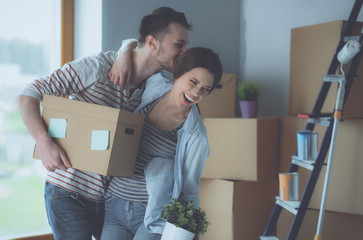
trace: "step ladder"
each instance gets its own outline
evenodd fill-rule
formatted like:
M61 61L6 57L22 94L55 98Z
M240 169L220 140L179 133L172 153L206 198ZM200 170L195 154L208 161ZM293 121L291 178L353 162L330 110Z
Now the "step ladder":
M332 136L334 124L334 118L337 118L335 108L332 113L325 114L321 112L324 103L332 83L339 83L339 91L343 92L342 102L342 109L347 98L361 60L363 50L359 51L350 63L348 70L345 76L339 75L335 75L340 64L337 58L338 53L344 46L347 41L352 38L351 35L361 8L363 0L356 0L354 4L348 20L344 27L341 38L338 44L334 55L326 75L324 75L324 80L311 114L307 114L308 122L305 129L313 131L316 124L326 126L326 130L322 140L318 154L315 160L311 161L307 160L298 160L296 155L292 156L289 172L297 172L300 167L310 170L311 172L300 201L281 201L279 197L275 197L275 204L264 232L262 236L260 236L260 240L280 240L274 235L277 223L281 212L284 209L295 215L286 240L293 240L297 239L298 233L309 205L310 200L319 177L322 168L325 164L324 162L332 142ZM363 34L361 33L357 40L362 44L363 38Z

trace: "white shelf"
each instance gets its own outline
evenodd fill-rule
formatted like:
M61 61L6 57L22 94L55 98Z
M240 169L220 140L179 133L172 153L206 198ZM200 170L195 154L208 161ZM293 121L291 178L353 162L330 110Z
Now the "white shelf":
M318 118L310 118L308 119L308 123L318 124L324 126L329 126L331 117L322 117Z
M260 236L260 240L279 240L277 237L273 236Z
M300 201L281 201L279 197L280 196L276 196L275 198L276 200L276 204L280 205L280 206L289 211L295 215L297 214L297 209L298 209L300 205Z
M315 162L317 161L313 160L299 160L298 161L297 156L293 156L291 157L292 159L292 163L301 167L303 167L310 170L313 170Z

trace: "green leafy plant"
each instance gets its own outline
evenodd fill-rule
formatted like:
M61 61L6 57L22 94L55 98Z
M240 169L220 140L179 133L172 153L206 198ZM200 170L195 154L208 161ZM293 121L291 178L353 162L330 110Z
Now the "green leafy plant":
M261 85L252 81L242 81L242 83L238 83L237 88L237 94L240 100L243 101L257 101L259 96L261 92Z
M173 199L171 204L165 205L160 217L166 219L169 223L173 224L177 227L179 227L191 232L197 235L203 235L206 233L207 229L210 224L206 217L206 213L201 208L195 209L193 206L193 202L191 201L188 202L180 199Z

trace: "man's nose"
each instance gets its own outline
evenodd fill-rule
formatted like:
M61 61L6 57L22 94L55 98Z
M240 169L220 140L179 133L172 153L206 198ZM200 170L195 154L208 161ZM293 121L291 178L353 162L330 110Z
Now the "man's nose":
M181 51L180 54L180 55L184 54L187 49L187 48L188 47L184 46Z

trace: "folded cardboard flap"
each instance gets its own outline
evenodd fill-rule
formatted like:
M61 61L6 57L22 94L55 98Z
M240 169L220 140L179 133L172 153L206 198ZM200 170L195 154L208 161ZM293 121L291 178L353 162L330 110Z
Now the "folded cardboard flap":
M43 108L54 109L58 111L66 112L71 113L75 113L78 115L82 115L94 118L97 118L106 120L117 121L119 113L118 109L112 107L95 104L79 101L78 100L48 95L44 95L42 103ZM134 115L134 113L125 111L125 115Z

